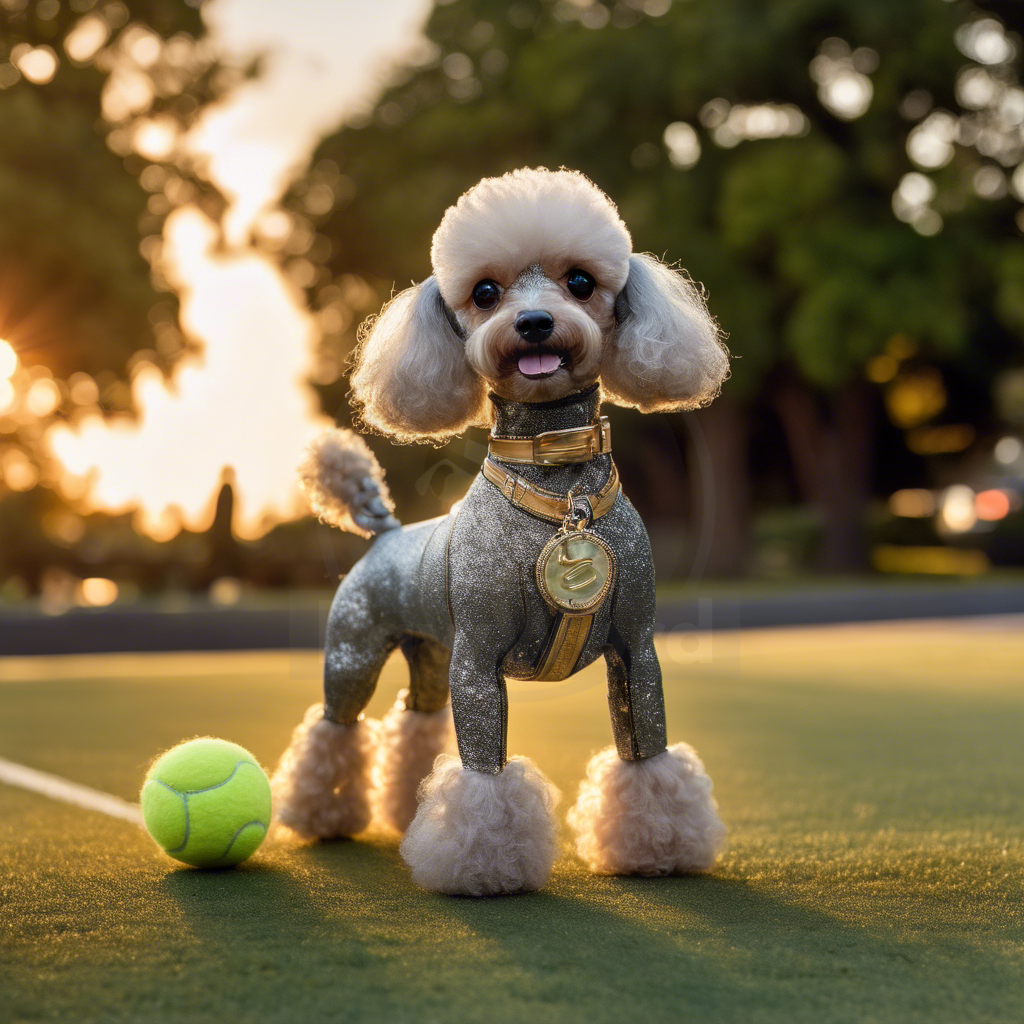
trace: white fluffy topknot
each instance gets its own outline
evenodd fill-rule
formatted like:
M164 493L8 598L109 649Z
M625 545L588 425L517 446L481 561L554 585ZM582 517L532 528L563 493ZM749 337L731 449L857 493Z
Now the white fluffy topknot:
M486 178L462 195L455 205L448 208L432 242L431 259L442 296L451 308L460 306L469 299L474 284L487 275L505 284L529 264L560 264L559 275L575 265L587 270L606 288L616 294L627 281L632 239L616 208L607 195L579 171L523 168L498 177Z

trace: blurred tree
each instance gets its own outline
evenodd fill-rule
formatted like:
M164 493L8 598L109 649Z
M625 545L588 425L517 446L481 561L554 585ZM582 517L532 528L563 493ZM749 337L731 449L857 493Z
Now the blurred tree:
M220 199L184 159L178 142L204 105L247 73L220 68L204 35L196 0L0 0L0 312L0 337L9 362L10 346L18 356L17 368L0 376L0 580L7 578L15 593L40 591L49 568L60 562L87 572L104 549L103 535L129 529L126 522L83 520L65 505L52 486L52 467L39 455L44 426L54 417L100 408L123 411L131 401L126 379L133 355L143 348L149 361L169 365L186 343L177 329L178 307L158 269L163 218L176 206L196 200L216 213ZM140 562L154 560L147 549Z
M429 239L445 207L479 178L525 164L580 167L617 200L637 247L680 260L705 285L737 359L723 396L696 417L711 450L716 503L709 523L694 509L694 526L713 532L708 571L725 574L743 569L749 513L747 407L767 388L786 434L800 490L820 512L822 566L850 568L865 565L864 510L871 487L874 399L864 373L901 336L925 355L987 365L969 346L973 338L992 337L1005 346L1005 330L988 315L998 287L1005 323L1024 323L1024 260L1004 169L1021 161L1024 100L1015 72L1019 41L972 2L872 0L622 0L462 0L438 4L426 29L427 39L374 108L322 144L309 177L295 187L288 204L309 238L310 256L343 283L366 278L381 296L429 273ZM321 273L317 299L334 363L353 342L353 318L342 287ZM341 402L341 384L325 392L331 407Z
M207 44L196 42L203 29L197 6L173 0L4 0L0 11L0 165L0 331L27 364L42 364L59 377L85 371L110 385L126 374L128 361L135 351L153 344L155 325L162 356L170 360L182 344L175 329L177 304L150 264L158 254L160 227L166 212L199 191L173 167L178 136L218 87L218 70ZM117 406L127 390L115 386L106 395Z

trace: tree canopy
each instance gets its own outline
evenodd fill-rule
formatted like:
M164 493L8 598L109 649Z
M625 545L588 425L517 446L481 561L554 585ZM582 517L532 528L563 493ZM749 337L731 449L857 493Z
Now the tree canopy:
M203 29L197 8L174 0L38 0L4 0L0 44L0 227L0 336L10 340L25 362L43 365L60 377L76 371L122 375L133 352L152 342L154 322L170 325L176 320L176 303L153 278L150 264L153 242L139 246L144 235L154 238L171 201L139 181L145 168L171 158L158 136L163 132L168 140L193 117L211 93L212 60L195 42Z
M679 260L706 287L736 356L732 394L752 393L772 367L786 361L813 385L832 390L859 373L896 333L911 336L926 349L946 355L966 350L979 303L1004 286L1003 310L1015 317L1019 236L1004 171L1022 158L1019 117L998 122L997 100L1017 100L1015 42L989 17L988 52L973 55L963 30L984 20L978 6L934 0L778 0L709 0L597 3L462 0L437 6L426 30L432 45L419 65L402 69L369 118L344 128L321 146L312 176L291 198L295 210L322 209L325 187L337 200L319 227L330 242L330 272L364 274L388 286L427 274L430 236L445 207L478 178L525 164L578 166L614 197L634 235L635 246ZM987 76L993 95L967 111L961 106L965 68ZM952 131L948 154L914 165L907 140L915 132L934 148ZM988 174L988 193L973 186Z

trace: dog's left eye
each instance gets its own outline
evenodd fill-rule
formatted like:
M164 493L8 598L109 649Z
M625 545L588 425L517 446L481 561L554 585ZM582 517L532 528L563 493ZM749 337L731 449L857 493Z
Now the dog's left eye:
M582 270L574 269L569 272L567 279L567 288L573 296L582 301L590 298L594 291L595 287L595 280L590 274Z
M472 297L476 306L481 309L491 309L496 305L500 297L500 290L498 285L492 280L482 280L476 284L473 290Z

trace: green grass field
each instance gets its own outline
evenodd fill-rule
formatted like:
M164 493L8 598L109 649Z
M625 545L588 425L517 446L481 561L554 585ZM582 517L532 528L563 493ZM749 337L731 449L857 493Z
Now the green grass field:
M0 1021L133 1022L605 1022L1015 1022L1024 1020L1024 636L1019 621L844 627L663 639L670 737L691 741L707 762L731 836L730 851L711 877L662 879L593 878L567 847L545 892L494 899L448 898L414 888L390 835L312 846L269 843L242 869L208 873L175 865L132 825L0 784ZM0 659L0 756L133 800L149 758L187 736L211 732L241 742L271 766L306 706L318 698L319 659L311 652ZM610 742L601 670L593 668L562 684L511 684L510 751L534 757L570 800L590 750ZM405 676L400 661L390 663L370 711L382 713Z

